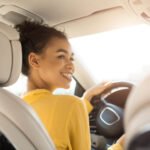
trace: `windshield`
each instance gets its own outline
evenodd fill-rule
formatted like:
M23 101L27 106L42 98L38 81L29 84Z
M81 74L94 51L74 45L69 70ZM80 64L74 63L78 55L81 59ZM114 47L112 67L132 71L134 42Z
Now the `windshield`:
M150 40L149 42L150 36L150 26L145 24L141 24L139 25L130 27L101 33L88 36L70 39L70 41L75 52L75 53L85 67L88 71L88 73L92 76L95 83L105 80L126 80L136 82L140 77L149 72L150 68L150 53L149 55L150 49Z

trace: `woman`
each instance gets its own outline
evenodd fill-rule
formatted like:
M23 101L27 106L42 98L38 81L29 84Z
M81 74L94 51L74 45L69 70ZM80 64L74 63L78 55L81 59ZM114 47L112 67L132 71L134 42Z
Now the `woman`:
M20 32L20 39L22 47L23 58L22 73L28 77L28 83L27 92L24 99L28 104L32 106L39 116L53 140L56 146L57 150L91 150L88 118L87 107L89 111L93 108L87 100L82 101L79 97L64 95L52 95L53 91L58 88L69 88L73 73L75 68L73 63L74 59L74 55L72 51L68 40L65 34L53 28L46 25L34 22L29 22L27 21L15 27ZM89 90L89 91L84 94L84 98L90 100L92 96L97 94L103 91L107 86L99 85L99 88ZM86 102L86 106L84 105L84 101Z

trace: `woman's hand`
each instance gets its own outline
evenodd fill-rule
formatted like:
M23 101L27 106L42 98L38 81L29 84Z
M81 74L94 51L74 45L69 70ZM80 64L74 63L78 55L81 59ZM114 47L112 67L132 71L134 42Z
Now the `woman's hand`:
M95 86L90 88L91 89L86 90L85 93L84 93L82 98L88 100L90 102L92 98L92 97L102 93L104 90L110 86L111 86L112 83L110 82L103 82Z
M122 146L123 147L124 147L125 135L126 134L123 135L118 139L116 143Z
M109 150L123 150L124 148L125 135L123 135L117 140L116 144L114 144L107 149Z

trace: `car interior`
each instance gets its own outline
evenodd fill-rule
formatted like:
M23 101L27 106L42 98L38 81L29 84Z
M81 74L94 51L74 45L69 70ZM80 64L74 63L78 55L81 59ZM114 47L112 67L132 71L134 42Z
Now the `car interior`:
M105 150L113 144L125 133L126 135L124 150L146 150L150 148L149 140L150 134L150 121L148 117L150 113L149 109L150 97L149 93L150 81L150 68L149 53L150 47L149 43L150 29L150 0L98 0L94 1L90 0L69 0L37 0L0 0L0 49L1 53L0 58L0 70L1 68L0 79L0 149L7 150L56 150L55 146L39 118L32 108L22 101L21 97L25 91L26 83L26 79L21 73L22 58L20 41L18 32L14 28L15 25L26 20L43 22L60 30L66 33L75 53L75 60L76 70L74 75L74 79L69 90L58 89L55 94L72 94L81 97L85 90L98 83L111 80L113 84L99 95L93 97L91 103L94 108L89 115L89 119L91 139L91 150Z

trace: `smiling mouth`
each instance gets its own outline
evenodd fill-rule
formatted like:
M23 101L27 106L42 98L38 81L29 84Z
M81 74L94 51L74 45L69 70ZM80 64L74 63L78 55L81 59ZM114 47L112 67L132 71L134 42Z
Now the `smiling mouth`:
M73 80L72 79L72 74L70 73L61 73L63 77L69 81Z

